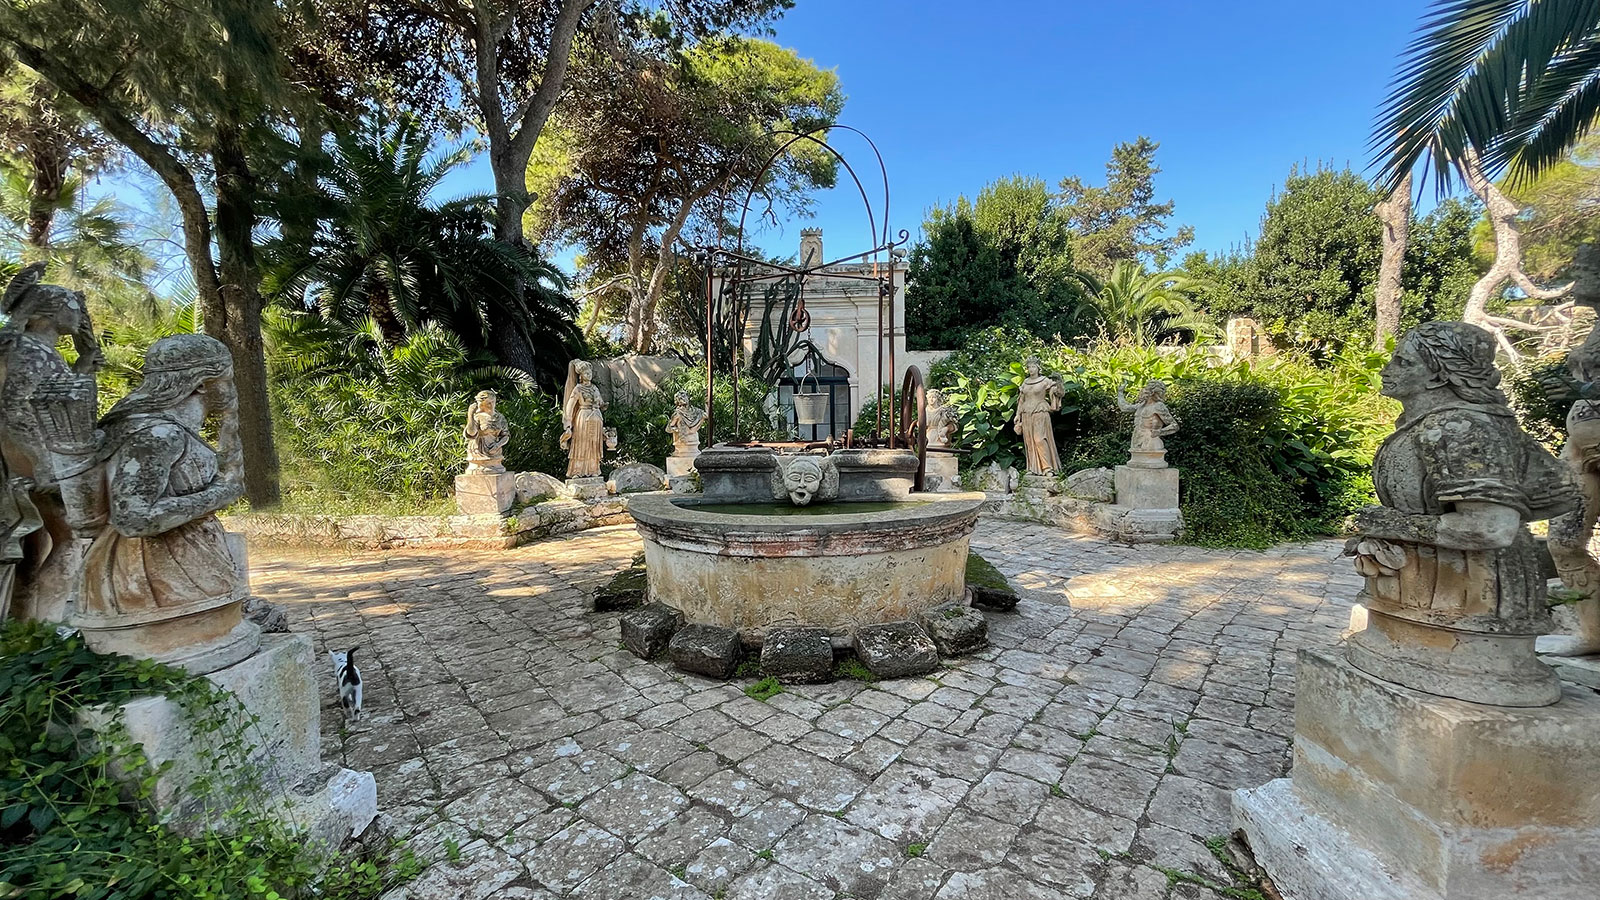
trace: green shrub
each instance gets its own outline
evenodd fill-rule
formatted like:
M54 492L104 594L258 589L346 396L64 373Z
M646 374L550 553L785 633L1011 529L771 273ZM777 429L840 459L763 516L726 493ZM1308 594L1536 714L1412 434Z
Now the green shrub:
M1553 452L1559 450L1565 440L1567 414L1577 396L1573 388L1575 383L1567 371L1566 354L1561 354L1523 363L1508 370L1503 385L1513 408L1522 427Z
M1158 378L1169 384L1169 402L1184 427L1167 441L1169 462L1183 470L1182 502L1190 540L1200 544L1256 547L1334 530L1349 512L1371 501L1370 463L1377 444L1391 428L1397 405L1376 393L1381 355L1352 350L1320 367L1290 357L1224 364L1206 352L1102 343L1080 350L994 329L974 336L966 347L932 367L928 384L943 391L960 416L958 445L972 449L962 466L1021 465L1020 439L1010 426L1026 355L1039 355L1047 375L1062 377L1067 393L1054 420L1058 449L1066 472L1126 462L1131 421L1116 405L1115 389L1122 385L1130 394L1149 379Z
M275 799L263 792L246 737L251 724L230 694L203 678L145 660L94 654L77 635L63 637L46 624L13 621L0 629L0 897L39 900L67 897L127 900L280 900L284 897L313 896L339 900L376 897L398 881L414 877L421 868L409 851L399 853L395 865L358 857L323 860L270 811ZM93 741L82 740L74 724L82 709L163 693L177 702L192 732L203 742L200 757L211 773L192 784L186 803L215 814L226 827L189 838L158 820L149 803L156 776L142 750L115 718ZM144 773L130 788L113 771Z

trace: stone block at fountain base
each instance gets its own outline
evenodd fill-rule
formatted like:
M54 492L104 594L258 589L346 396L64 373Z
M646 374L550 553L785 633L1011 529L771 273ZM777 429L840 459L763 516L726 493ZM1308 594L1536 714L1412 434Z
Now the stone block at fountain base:
M669 478L692 475L695 471L695 456L679 456L673 455L665 458L665 472Z
M365 829L376 813L376 789L372 774L324 767L320 756L321 710L313 668L316 659L309 636L294 634L263 634L259 650L244 660L205 676L233 695L244 713L259 720L243 730L243 739L251 745L249 760L261 774L260 785L268 799L287 796L292 804L288 820L311 836L325 840L333 847ZM197 735L179 702L164 696L149 696L122 705L115 711L129 740L141 744L152 768L167 767L154 782L150 802L177 827L192 832L226 823L207 822L203 800L190 789L197 778L215 772L213 736ZM91 732L103 732L114 719L112 709L101 708L81 713L80 724ZM212 805L212 811L229 807L230 802Z
M931 452L927 454L924 466L924 489L929 492L961 492L957 457L949 455Z
M464 515L480 515L484 514L503 515L511 509L516 499L515 475L509 473L478 473L457 475L455 479L455 495L459 511Z
M1569 686L1556 705L1538 708L1495 707L1438 697L1384 682L1353 667L1337 652L1301 651L1296 686L1296 718L1292 777L1234 793L1234 820L1247 838L1257 860L1287 900L1493 900L1520 895L1552 900L1589 900L1600 880L1600 781L1600 694Z
M1113 472L1117 505L1133 509L1150 510L1177 509L1179 505L1179 470L1172 468L1153 468L1118 465Z

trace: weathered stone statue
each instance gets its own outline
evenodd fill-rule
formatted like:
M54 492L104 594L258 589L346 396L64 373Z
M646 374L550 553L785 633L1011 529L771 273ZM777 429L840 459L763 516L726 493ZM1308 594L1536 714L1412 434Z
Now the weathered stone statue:
M955 408L947 403L941 391L934 389L927 391L927 417L926 436L928 447L948 447L954 433L959 426L959 416Z
M1133 404L1128 402L1120 385L1117 389L1117 406L1123 411L1133 413L1133 427L1130 445L1130 466L1142 468L1166 468L1164 437L1176 433L1180 427L1178 421L1166 404L1166 386L1161 380L1151 380L1144 385Z
M1042 373L1042 365L1038 357L1029 357L1024 364L1026 376L1020 387L1018 403L1012 426L1022 438L1025 452L1027 473L1031 475L1053 475L1061 469L1050 414L1060 409L1066 391L1059 379L1046 377Z
M1568 588L1586 595L1573 605L1579 632L1571 637L1548 637L1539 642L1541 648L1565 656L1600 654L1600 565L1590 548L1600 516L1600 328L1592 329L1584 343L1568 354L1567 365L1571 381L1554 387L1575 397L1566 419L1568 435L1561 457L1573 473L1583 497L1580 508L1550 520L1548 547L1562 581ZM1596 271L1596 249L1586 246L1580 249L1573 301L1600 309L1600 271Z
M88 471L93 467L96 391L94 374L102 359L83 294L66 288L40 283L45 264L35 262L16 275L0 298L0 310L8 320L0 330L0 464L0 488L9 496L0 502L0 533L18 554L9 576L0 575L0 613L47 620L61 620L77 600L82 552L103 511L97 484ZM61 337L71 336L78 357L70 366L57 349Z
M1577 507L1579 499L1568 470L1520 429L1499 387L1492 336L1480 328L1456 322L1428 322L1405 335L1382 373L1383 393L1403 402L1394 432L1379 448L1372 474L1381 506L1368 507L1355 516L1356 537L1347 545L1367 583L1369 627L1350 638L1349 662L1376 677L1421 691L1480 703L1523 707L1553 704L1560 696L1560 682L1534 654L1534 639L1551 627L1536 549L1524 523L1549 518Z
M97 459L101 461L109 513L85 560L84 605L71 620L92 648L183 665L195 671L208 672L237 662L254 652L260 640L258 627L242 618L243 593L223 527L215 514L243 496L243 468L231 355L221 342L204 335L182 334L159 339L147 351L141 386L117 403L100 422L102 437ZM200 432L214 418L218 445L214 448Z
M463 434L465 439L468 464L467 474L500 474L506 471L503 461L504 448L509 441L510 433L509 425L504 415L497 410L497 395L491 391L485 390L478 393L469 408Z
M832 457L807 454L778 457L778 466L773 475L775 499L787 498L795 506L806 506L815 500L830 501L838 498L840 474Z
M607 432L603 419L603 411L607 405L598 387L593 384L593 367L588 361L574 361L569 369L567 389L563 410L563 431L559 444L569 452L568 478L596 478L600 476L600 467L607 440Z
M675 395L675 408L666 425L666 431L672 435L674 444L673 457L693 459L700 451L700 430L706 418L706 412L702 409L691 406L689 394L685 391L678 391Z

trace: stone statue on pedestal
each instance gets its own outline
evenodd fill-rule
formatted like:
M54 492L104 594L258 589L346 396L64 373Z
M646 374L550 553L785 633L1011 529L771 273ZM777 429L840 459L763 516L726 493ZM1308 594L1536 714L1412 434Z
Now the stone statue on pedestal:
M509 441L510 434L509 425L504 415L497 410L497 395L491 391L479 391L469 409L463 433L465 439L468 464L466 470L467 474L500 474L506 471L503 461L504 448Z
M1133 413L1133 427L1130 445L1130 466L1142 468L1166 468L1164 438L1179 431L1179 423L1166 404L1166 386L1161 380L1151 380L1144 385L1133 404L1128 402L1121 386L1117 388L1117 406L1123 411Z
M1029 357L1024 363L1026 377L1020 385L1018 403L1012 425L1023 440L1027 473L1031 475L1054 475L1061 469L1050 414L1059 410L1066 391L1060 380L1042 375L1042 362L1036 357Z
M929 447L949 447L953 435L959 426L959 415L954 407L947 403L941 391L934 389L927 391L927 412L926 439Z
M1356 536L1346 548L1367 580L1369 627L1350 638L1350 663L1379 678L1425 692L1486 704L1527 707L1554 704L1562 693L1555 673L1534 654L1534 639L1551 627L1537 551L1524 523L1550 518L1578 507L1579 497L1566 468L1521 430L1499 387L1492 337L1482 329L1459 322L1429 322L1406 334L1382 373L1383 393L1403 402L1394 433L1379 447L1372 475L1381 506L1368 507L1355 516Z
M706 411L691 406L689 394L684 391L678 391L675 395L675 408L666 425L666 431L673 436L674 447L672 456L682 458L692 458L700 453L700 441L699 432L706 418Z
M0 295L0 311L8 320L0 330L0 491L6 495L0 499L0 616L60 621L77 600L82 552L103 513L97 482L91 476L95 443L96 388L93 374L103 361L83 293L40 282L46 265L37 262L23 269ZM70 366L57 349L60 339L69 335L77 357Z
M593 368L590 362L580 360L572 363L569 369L563 412L563 431L559 444L569 452L568 478L599 478L601 462L608 438L603 418L603 411L607 405L598 387L593 384Z
M200 334L180 334L157 340L147 351L141 385L115 405L100 422L101 440L97 455L109 512L84 561L84 605L71 619L93 650L150 658L206 673L236 663L256 651L260 630L242 616L243 591L223 527L215 514L243 496L243 466L231 354L221 342ZM209 420L216 420L217 447L213 447L201 433Z

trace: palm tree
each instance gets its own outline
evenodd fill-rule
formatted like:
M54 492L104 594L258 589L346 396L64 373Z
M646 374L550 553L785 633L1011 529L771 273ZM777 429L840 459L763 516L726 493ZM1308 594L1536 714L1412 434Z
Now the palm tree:
M476 194L438 204L431 198L447 175L472 157L468 148L459 145L432 153L430 136L411 118L402 118L392 124L377 118L358 131L336 134L315 197L294 199L301 209L280 211L280 221L309 212L314 223L304 228L285 228L266 253L271 264L263 289L292 308L315 309L330 320L349 324L371 318L386 345L395 346L427 323L435 323L457 336L470 352L491 347L490 323L508 323L534 351L539 378L549 384L559 379L581 339L573 322L577 309L565 293L567 281L558 268L532 251L493 239L494 197Z
M1381 170L1379 180L1388 190L1396 187L1424 154L1429 155L1442 188L1451 181L1451 169L1475 163L1491 174L1509 166L1514 180L1532 176L1562 159L1590 129L1600 111L1600 4L1584 0L1436 0L1418 35L1407 49L1392 93L1381 112L1373 143Z
M83 179L75 174L67 176L44 209L32 188L32 176L22 167L0 163L0 259L8 269L40 259L48 260L48 280L98 296L109 293L145 292L143 280L150 266L149 258L127 234L128 228L115 201L106 196L91 200L85 195Z
M1082 315L1095 321L1105 336L1142 345L1156 343L1182 334L1214 336L1218 333L1216 327L1191 305L1188 296L1197 284L1183 272L1172 271L1147 274L1138 261L1122 260L1115 263L1111 275L1103 280L1089 273L1080 272L1076 275L1086 288Z

